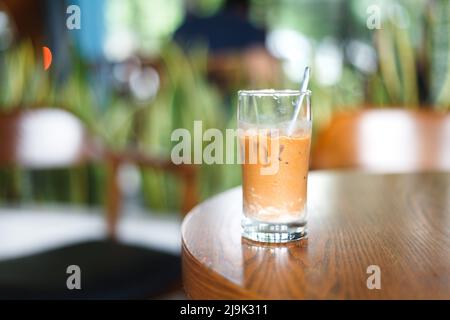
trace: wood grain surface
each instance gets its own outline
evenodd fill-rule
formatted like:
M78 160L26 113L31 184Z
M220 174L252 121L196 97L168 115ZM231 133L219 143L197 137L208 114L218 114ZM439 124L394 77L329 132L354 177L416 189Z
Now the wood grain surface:
M195 299L450 299L450 173L389 174L385 175L356 172L344 172L319 171L310 174L308 189L309 223L309 237L307 241L281 245L253 243L240 237L240 223L242 200L241 188L232 189L213 198L194 208L184 221L182 226L184 287L188 296ZM369 265L378 265L381 271L381 289L368 290L367 285Z

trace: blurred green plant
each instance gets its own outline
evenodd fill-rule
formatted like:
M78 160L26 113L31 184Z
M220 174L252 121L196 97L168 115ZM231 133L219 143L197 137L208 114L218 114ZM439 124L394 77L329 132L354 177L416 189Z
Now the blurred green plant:
M143 151L168 157L175 142L171 142L171 132L177 128L185 128L192 131L194 120L203 120L203 130L210 128L225 129L230 121L234 121L234 112L228 112L218 91L207 81L206 72L207 50L199 49L190 55L185 55L176 45L170 44L162 49L161 60L165 80L154 100L149 103L138 103L130 97L112 94L106 107L102 109L96 98L89 80L89 69L74 52L72 59L71 72L65 81L59 83L43 70L41 61L36 56L35 51L30 42L23 42L5 53L1 61L0 112L7 112L14 108L56 107L66 109L78 116L93 133L101 138L110 149L122 150L133 144ZM30 172L15 168L1 172L0 176L5 183L0 186L0 198L19 199L30 199L46 201L69 201L79 203L98 203L102 201L101 180L104 176L103 168L93 167L40 172ZM142 170L143 197L147 205L156 209L179 209L178 183L171 175L151 170ZM199 182L202 197L206 197L239 183L239 167L235 165L209 166L204 165L200 171L201 178Z
M341 80L335 85L329 87L323 86L313 87L313 94L317 125L321 126L331 114L346 107L338 102L345 98L346 102L362 103L381 106L401 106L413 108L427 106L442 110L448 110L450 105L450 35L449 31L450 17L450 2L446 0L395 0L295 1L284 0L276 2L265 0L253 0L252 10L254 18L271 30L284 29L294 30L314 43L330 37L337 40L344 54L344 70ZM351 39L367 43L372 43L377 53L378 66L376 72L369 74L363 74L350 65L344 49ZM367 9L371 6L378 6L381 20L381 30L372 30L366 27L368 16ZM323 98L331 93L334 94L333 99Z
M142 110L143 125L137 135L140 148L147 152L170 155L171 149L178 141L171 142L171 133L178 128L186 128L193 134L194 121L201 120L204 131L210 128L216 128L223 131L235 120L235 108L224 104L223 98L214 86L207 81L207 70L208 52L201 48L187 55L174 44L168 44L161 52L162 65L166 81L162 85L155 99L148 108ZM240 178L240 168L236 165L202 165L200 173L201 177L199 183L202 199L232 186L239 184ZM175 193L176 188L170 183L171 178L164 174L146 171L143 176L146 200L153 207L171 207L175 200L180 198ZM233 122L230 127L236 127ZM166 186L162 191L160 186Z
M118 98L112 98L111 104L105 113L101 111L95 98L88 80L88 71L82 60L74 53L72 59L72 71L65 81L61 83L51 77L51 73L44 71L42 61L30 41L23 41L0 55L0 112L8 112L15 108L27 108L52 107L65 109L77 115L95 135L99 136L112 148L122 148L128 143L127 139L131 126L131 121L134 110L129 108L125 108L126 102ZM76 168L52 170L26 170L16 167L0 170L0 201L20 201L24 200L54 202L70 202L82 204L97 204L103 201L103 187L104 171L103 166L96 164Z

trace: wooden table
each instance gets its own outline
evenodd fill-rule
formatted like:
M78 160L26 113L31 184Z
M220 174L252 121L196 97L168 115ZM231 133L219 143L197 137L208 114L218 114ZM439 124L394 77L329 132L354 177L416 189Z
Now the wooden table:
M189 297L196 299L380 299L450 299L450 173L392 174L387 175L352 172L336 172L325 171L310 173L308 190L309 220L309 240L280 245L259 244L240 238L240 220L242 201L241 188L235 188L210 199L198 206L186 217L182 227L184 288ZM372 265L379 266L381 273L381 289L368 289L367 280L373 273L367 274L367 268Z

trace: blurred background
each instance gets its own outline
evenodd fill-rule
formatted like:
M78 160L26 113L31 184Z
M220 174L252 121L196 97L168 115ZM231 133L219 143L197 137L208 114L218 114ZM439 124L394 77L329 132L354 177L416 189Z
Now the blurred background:
M194 120L203 119L205 127L235 128L236 90L246 88L297 88L304 67L311 64L313 71L313 106L316 132L338 111L369 105L385 106L400 105L412 108L448 109L450 105L449 24L450 9L447 1L410 0L406 1L308 1L246 1L200 0L140 1L136 0L52 1L2 0L0 10L0 110L5 111L13 108L41 106L63 106L73 112L110 147L118 149L133 145L146 151L169 155L171 148L170 135L173 129L181 127L191 129ZM1 173L0 200L5 201L27 199L95 204L101 202L97 179L101 179L101 173L95 168L85 168L78 175L68 172L27 174L19 169ZM151 208L174 210L178 207L169 181L163 173L128 171L126 177L142 186L139 190L143 204ZM232 165L203 166L200 185L202 199L240 183L240 167ZM67 9L68 4L78 4L81 10L81 29L70 30L66 29ZM366 9L375 4L380 8L382 29L371 30L366 26L369 15ZM41 46L52 48L53 62L48 73L42 69Z
M120 152L130 149L160 157L168 157L174 144L169 138L175 128L193 129L193 120L203 120L203 128L235 128L237 90L255 88L298 88L304 66L312 67L314 136L328 126L336 114L372 108L426 110L444 114L450 109L450 2L445 0L282 0L278 1L260 0L239 1L235 0L60 0L0 0L0 113L13 113L18 109L59 108L73 113L97 140L109 150ZM102 208L105 204L107 166L100 161L68 168L34 170L18 165L0 169L0 207L11 208L49 205L55 210L61 204L75 208ZM156 233L166 225L172 245L161 244L176 254L178 247L178 226L182 201L180 183L171 172L135 165L131 162L119 168L119 187L123 194L123 214L138 211L159 220L146 220ZM236 165L203 165L198 169L197 189L200 200L240 184L240 167ZM25 244L14 246L11 240L36 229L13 228L5 222L0 225L0 243L4 242L4 259L24 254ZM78 5L81 16L80 29L67 28L68 5ZM47 72L43 68L42 47L51 49L54 61ZM149 229L139 232L129 230L129 234L144 234L148 239ZM92 225L80 225L76 234ZM129 223L143 226L142 219Z

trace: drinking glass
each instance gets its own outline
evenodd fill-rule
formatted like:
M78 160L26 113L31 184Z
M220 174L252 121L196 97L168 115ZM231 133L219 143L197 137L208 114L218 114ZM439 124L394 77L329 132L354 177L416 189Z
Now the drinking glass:
M302 239L307 236L307 183L310 151L312 122L310 101L311 91L302 92L295 90L241 90L238 94L238 128L240 159L242 165L243 217L241 222L242 230L242 236L254 241L280 243ZM299 110L294 120L295 111L300 101Z

